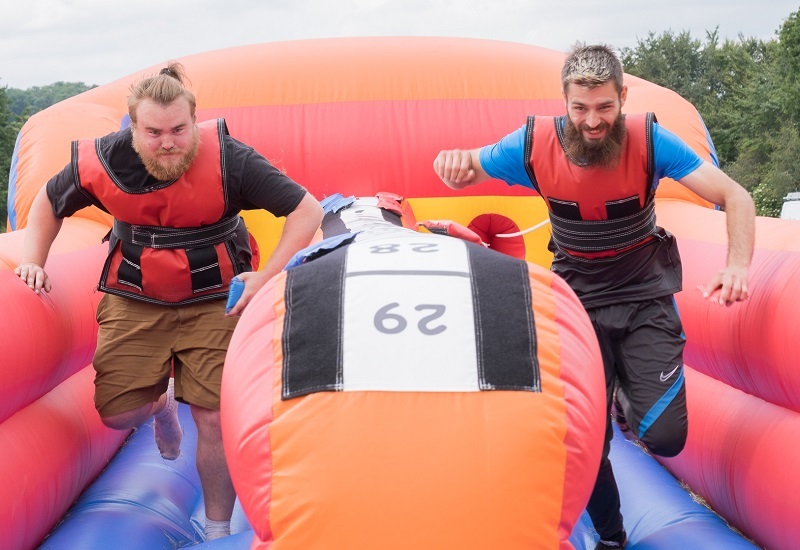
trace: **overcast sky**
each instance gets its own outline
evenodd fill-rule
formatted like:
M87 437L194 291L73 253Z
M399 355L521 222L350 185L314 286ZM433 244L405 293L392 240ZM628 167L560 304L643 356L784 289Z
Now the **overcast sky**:
M798 0L620 0L200 0L4 0L0 9L0 86L23 89L63 81L101 85L171 59L239 45L299 39L356 36L444 36L495 39L529 44L564 51L578 40L590 43L603 42L619 48L635 46L650 33L690 31L692 37L705 41L706 32L718 27L721 38L736 39L739 34L769 40L790 14L800 9Z

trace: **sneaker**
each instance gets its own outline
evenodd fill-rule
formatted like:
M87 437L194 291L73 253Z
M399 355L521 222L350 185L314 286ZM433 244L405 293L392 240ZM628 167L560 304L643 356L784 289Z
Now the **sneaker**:
M600 539L596 545L595 550L616 549L621 549L625 547L627 543L627 535L624 530L616 535L607 539Z

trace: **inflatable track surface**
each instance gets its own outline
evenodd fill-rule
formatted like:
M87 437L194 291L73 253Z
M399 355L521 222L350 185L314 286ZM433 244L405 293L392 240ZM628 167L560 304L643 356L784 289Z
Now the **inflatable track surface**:
M431 163L439 149L476 147L494 141L523 124L528 114L563 114L558 77L564 54L526 45L480 40L436 38L353 38L264 44L205 53L182 58L198 98L198 120L224 117L233 136L250 144L320 199L334 194L372 196L385 190L406 197L417 220L451 220L471 229L499 251L496 235L535 226L547 217L542 201L525 190L494 181L458 194L449 190L433 174ZM125 98L131 82L156 73L160 65L78 95L33 116L20 131L12 161L9 191L8 234L0 236L0 293L10 315L3 316L0 416L1 477L0 531L11 548L74 548L133 547L147 536L153 547L171 548L199 543L192 522L200 498L186 447L183 465L161 463L145 427L131 435L105 429L94 411L91 359L96 337L94 310L100 295L94 290L106 247L99 243L110 227L109 216L91 207L66 220L46 266L56 288L47 297L34 296L10 271L19 263L30 204L42 185L68 162L71 140L103 135L127 125ZM792 344L800 308L790 284L799 278L800 223L759 217L749 302L726 309L707 303L695 289L725 263L725 216L674 182L663 180L656 196L658 223L677 236L684 265L684 290L676 297L687 335L685 359L690 422L688 443L682 454L658 464L629 443L616 438L612 450L631 548L793 548L797 538L793 519L800 515L799 447L789 443L800 429L800 377ZM696 109L672 92L628 75L627 113L654 111L660 123L680 136L708 160L714 162L713 146ZM509 251L539 266L549 266L547 227L521 235ZM264 255L273 247L282 222L255 211L244 215ZM246 548L253 537L248 520L237 516L239 534L204 546ZM577 548L592 548L595 535L582 515L569 540ZM684 487L703 500L718 516L693 501ZM141 459L127 460L137 444L143 447ZM157 475L142 469L148 465L172 471ZM119 483L135 479L136 491ZM84 544L90 530L96 538Z

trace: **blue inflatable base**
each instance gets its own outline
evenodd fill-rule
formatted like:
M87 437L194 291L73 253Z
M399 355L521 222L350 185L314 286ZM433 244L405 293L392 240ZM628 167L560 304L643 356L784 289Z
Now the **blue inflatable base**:
M42 543L40 550L108 549L123 550L194 548L212 550L244 550L250 547L253 535L250 525L237 501L232 520L232 536L203 543L203 521L205 517L201 489L195 465L196 430L188 406L180 405L179 412L184 432L181 455L175 462L161 459L154 442L152 420L133 432L109 465L68 511L61 522ZM673 476L648 454L616 432L612 442L611 457L620 491L625 525L629 535L628 550L674 550L678 548L701 548L705 550L753 550L759 548L734 531L718 515L694 500ZM584 512L569 539L577 550L593 550L598 537Z

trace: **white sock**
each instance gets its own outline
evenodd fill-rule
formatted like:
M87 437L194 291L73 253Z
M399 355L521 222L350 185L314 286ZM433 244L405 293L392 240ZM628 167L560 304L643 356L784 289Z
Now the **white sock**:
M159 419L163 419L168 417L173 414L177 406L177 402L174 397L174 378L170 378L167 391L166 392L166 399L164 405L161 410L155 413L154 416Z
M230 527L230 520L211 520L206 517L205 522L205 540L209 541L228 536L231 534Z
M178 416L178 404L174 397L174 380L171 378L167 389L165 402L161 410L154 414L154 434L156 444L162 457L167 460L176 460L180 454L180 445L182 438L182 430Z

